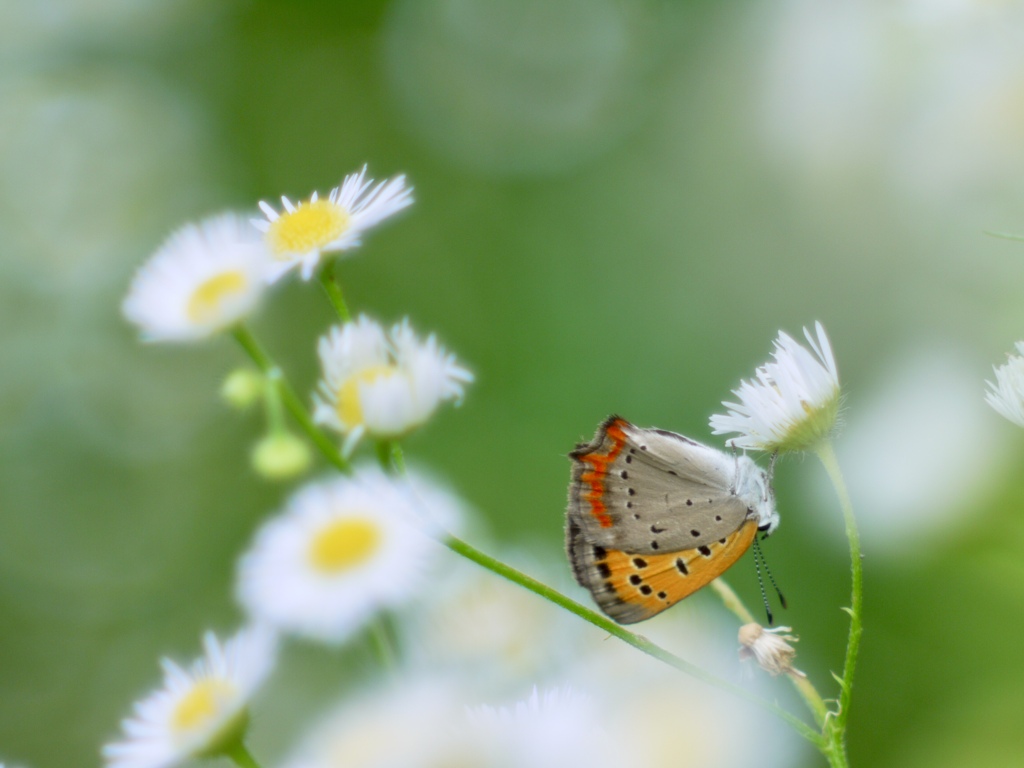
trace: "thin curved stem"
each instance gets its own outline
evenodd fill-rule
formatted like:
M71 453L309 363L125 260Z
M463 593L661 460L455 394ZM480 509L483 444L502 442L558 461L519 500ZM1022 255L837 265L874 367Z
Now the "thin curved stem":
M395 672L398 668L397 654L393 645L387 619L382 615L378 615L370 624L369 630L371 643L381 665L390 672Z
M702 669L666 650L642 636L629 631L613 621L589 609L533 578L482 552L456 537L449 535L442 542L451 550L504 578L533 592L649 655L712 686L725 690L743 699L756 704L784 720L806 739L822 749L823 737L798 718L777 705Z
M754 623L758 623L739 597L723 578L719 577L710 583L710 587L719 597L722 601L725 607L737 617L743 624Z
M351 321L351 316L335 273L335 259L329 259L321 268L318 274L318 279L342 323Z
M244 744L240 738L235 744L225 750L224 754L228 757L240 768L261 768L260 765Z
M998 238L1015 241L1024 241L1024 236L1017 234L985 230L984 234Z
M243 325L238 325L233 332L233 336L250 358L277 388L282 403L302 430L332 465L340 471L347 474L351 472L351 466L344 458L332 440L323 433L314 423L308 411L274 360L259 343L253 334Z

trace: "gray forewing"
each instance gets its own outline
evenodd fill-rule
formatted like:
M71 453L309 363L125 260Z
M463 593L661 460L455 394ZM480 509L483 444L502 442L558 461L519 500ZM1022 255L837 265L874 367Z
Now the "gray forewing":
M736 459L710 447L671 432L639 428L620 420L627 440L608 466L601 483L603 512L612 523L608 526L601 525L587 496L593 487L581 479L589 467L577 458L583 451L609 448L610 442L604 433L610 421L601 426L595 441L572 454L575 461L569 508L570 519L588 541L603 546L636 553L669 552L696 548L724 538L739 528L748 515L748 505L735 495Z

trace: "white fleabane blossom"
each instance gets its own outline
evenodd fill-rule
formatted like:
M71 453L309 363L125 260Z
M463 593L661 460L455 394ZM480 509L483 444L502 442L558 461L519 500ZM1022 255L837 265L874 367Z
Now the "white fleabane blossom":
M337 644L358 630L379 609L396 605L410 598L422 585L424 575L441 547L431 534L432 521L449 523L456 512L449 508L452 498L417 475L404 480L390 478L375 467L360 467L350 476L305 485L289 499L284 513L261 526L250 549L239 562L236 595L253 618L279 630Z
M216 755L241 740L247 724L249 701L273 668L276 657L276 636L265 628L253 627L241 631L222 645L211 631L204 636L204 656L185 669L169 659L163 659L164 681L162 687L135 703L133 716L123 721L124 739L103 747L102 753L108 768L167 768L192 758Z
M821 323L815 323L815 335L805 328L804 333L811 349L806 348L784 332L780 332L775 344L774 359L757 369L754 379L742 381L739 388L733 391L740 402L723 402L729 412L711 416L710 425L714 434L736 433L740 436L727 440L727 444L740 448L770 451L798 451L810 449L829 436L835 425L840 402L840 388L836 364L829 341Z
M314 394L314 420L344 434L343 454L350 455L363 435L385 439L398 438L426 422L443 401L462 399L465 384L473 380L472 373L457 364L455 357L440 346L433 335L422 341L405 320L387 332L375 322L362 315L358 320L331 329L319 342L318 349L323 375L318 392Z
M1017 355L1009 355L1006 363L993 369L997 382L985 381L989 388L985 398L987 403L1000 414L1017 425L1024 427L1024 341L1016 343Z
M139 327L145 341L192 341L204 338L238 323L256 308L266 289L266 271L270 263L268 253L257 233L238 215L227 213L184 226L172 234L137 272L122 306L125 317Z
M539 691L535 688L530 696L511 707L482 706L470 710L468 714L467 742L475 745L478 756L476 764L507 768L530 766L537 768L557 768L568 765L595 766L616 766L630 763L604 728L601 713L595 702L567 687Z
M511 707L471 706L480 700L480 692L465 681L452 677L413 678L401 686L391 684L348 698L337 711L325 718L303 741L295 756L284 764L289 768L444 768L451 766L479 766L483 768L563 768L568 765L607 768L631 765L631 750L610 739L603 725L607 719L595 702L566 688L538 692Z
M267 275L272 283L294 267L300 267L302 279L308 280L321 260L322 254L348 250L360 245L363 232L413 203L412 187L406 187L404 174L375 184L374 180L366 178L366 165L360 172L347 175L341 186L333 189L326 199L321 199L315 191L309 200L295 204L287 197L281 196L282 212L278 212L266 202L260 201L259 206L266 218L252 220L253 225L262 232L274 262Z

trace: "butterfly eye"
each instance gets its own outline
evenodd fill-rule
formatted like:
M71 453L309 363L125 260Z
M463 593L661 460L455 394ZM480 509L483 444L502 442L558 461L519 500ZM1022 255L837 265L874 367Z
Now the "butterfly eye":
M770 522L762 525L758 527L758 530L764 532L770 532L771 527L772 527Z

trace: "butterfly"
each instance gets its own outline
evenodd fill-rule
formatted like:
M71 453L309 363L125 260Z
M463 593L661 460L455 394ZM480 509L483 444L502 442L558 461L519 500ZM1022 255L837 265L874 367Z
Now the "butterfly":
M569 454L572 464L566 531L567 551L576 581L589 590L600 608L614 620L624 625L647 619L685 598L721 575L747 551L759 530L771 534L779 522L769 475L746 455L731 455L672 432L638 427L614 414L602 422L592 442L580 444Z

